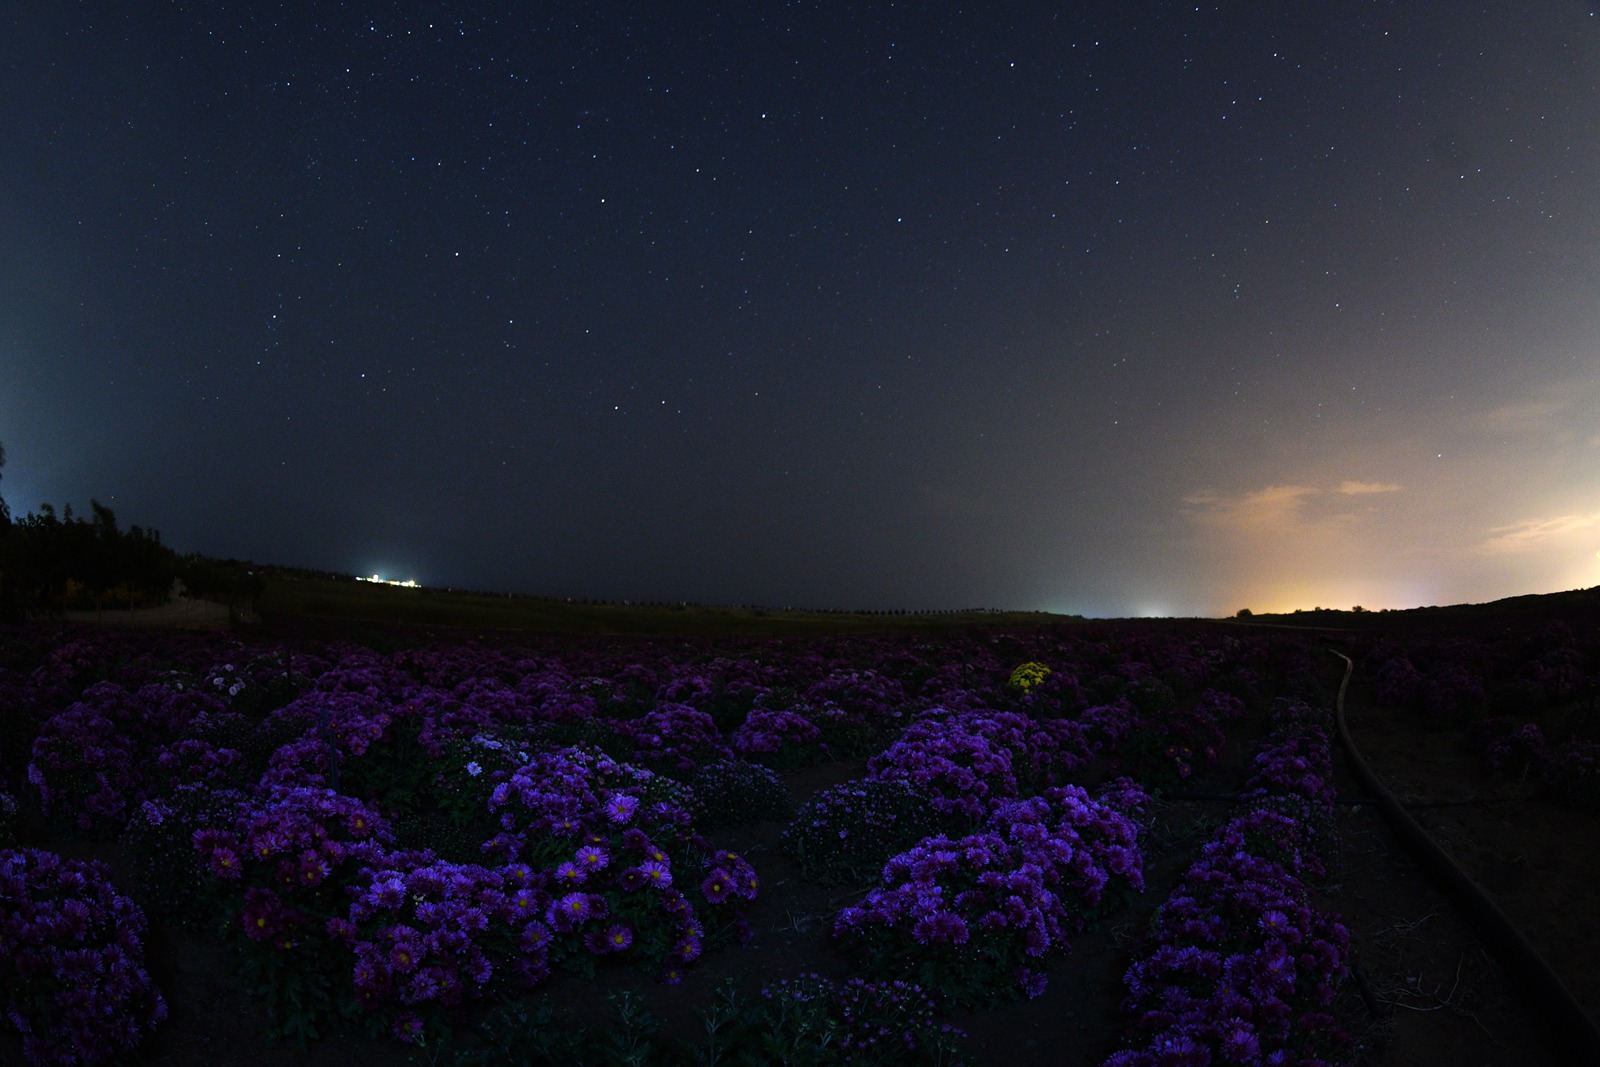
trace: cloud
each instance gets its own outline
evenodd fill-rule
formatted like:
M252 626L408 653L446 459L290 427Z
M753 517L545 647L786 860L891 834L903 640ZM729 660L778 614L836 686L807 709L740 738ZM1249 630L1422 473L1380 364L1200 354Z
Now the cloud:
M1213 490L1202 490L1184 497L1190 515L1204 526L1241 533L1276 534L1290 531L1301 525L1305 503L1319 491L1305 486L1281 485L1230 496L1220 494Z
M1591 377L1572 377L1537 384L1527 388L1521 396L1480 412L1471 422L1479 431L1486 432L1501 440L1520 438L1539 440L1572 440L1581 433L1579 427L1593 426L1600 415L1600 391ZM1586 443L1593 446L1600 438L1587 438Z
M1567 515L1522 520L1509 525L1491 528L1488 533L1492 535L1481 543L1480 548L1491 553L1510 554L1549 548L1570 540L1580 532L1600 525L1600 512L1583 515Z
M1396 598L1383 591L1389 576L1405 556L1406 546L1392 542L1392 526L1381 522L1380 496L1401 491L1398 485L1348 480L1320 485L1278 484L1230 494L1210 489L1193 492L1183 498L1184 512L1194 531L1193 546L1204 562L1207 583L1220 611L1242 603L1260 610L1287 610L1319 604L1392 604Z
M1237 534L1280 535L1289 534L1302 535L1343 530L1358 520L1360 515L1339 502L1342 497L1384 494L1403 491L1400 484L1344 480L1333 490L1295 484L1273 485L1256 490L1229 495L1208 489L1191 493L1183 499L1190 517L1203 526Z

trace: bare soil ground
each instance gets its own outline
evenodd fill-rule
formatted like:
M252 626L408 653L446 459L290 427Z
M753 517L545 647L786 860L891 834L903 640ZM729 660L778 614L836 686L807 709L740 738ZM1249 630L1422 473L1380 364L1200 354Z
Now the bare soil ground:
M113 608L85 611L68 611L64 613L66 619L71 622L124 627L190 629L222 629L230 626L231 612L227 605L210 601L176 597L158 606L130 610Z
M1347 722L1366 761L1425 830L1487 892L1538 951L1592 1017L1600 1010L1600 973L1595 964L1600 935L1600 816L1560 806L1537 796L1527 783L1487 775L1459 730L1428 730L1418 715L1373 706L1359 667L1347 703ZM1429 887L1370 805L1343 808L1344 876L1340 903L1356 946L1358 963L1385 1017L1372 1020L1366 1038L1372 1049L1369 1063L1386 1065L1437 1064L1529 1065L1561 1062L1542 1045L1542 1029L1518 999L1504 974L1443 895ZM1340 794L1356 798L1360 788L1345 776Z

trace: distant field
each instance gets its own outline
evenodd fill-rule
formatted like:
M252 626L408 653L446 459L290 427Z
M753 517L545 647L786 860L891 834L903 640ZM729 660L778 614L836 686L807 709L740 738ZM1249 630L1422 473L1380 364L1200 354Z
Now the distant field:
M581 634L794 636L878 632L950 631L973 627L1000 628L1077 621L1076 617L1040 612L973 612L905 614L807 612L721 606L586 604L551 599L403 588L363 582L279 577L270 580L256 605L257 613L268 622L294 617L389 624Z

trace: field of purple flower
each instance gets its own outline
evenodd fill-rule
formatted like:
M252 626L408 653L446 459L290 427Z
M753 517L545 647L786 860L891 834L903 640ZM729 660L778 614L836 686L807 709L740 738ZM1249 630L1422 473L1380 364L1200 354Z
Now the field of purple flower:
M532 640L520 645L432 644L386 652L351 644L30 627L7 634L0 666L0 898L0 993L20 1050L30 1063L107 1062L170 1042L164 994L145 955L150 924L220 942L232 981L262 1013L261 1037L307 1045L362 1032L396 1063L411 1049L449 1063L984 1063L958 1026L1042 996L1080 944L1125 928L1096 982L1116 1005L1070 1063L1332 1063L1354 1055L1347 1029L1350 940L1328 890L1338 851L1327 691L1311 645L1235 631L1086 626L1025 632L834 639ZM751 918L796 891L826 902L824 957L798 952L742 969L731 961L773 951ZM1202 780L1233 798L1187 842L1158 827L1157 813ZM760 978L699 987L691 1028L655 1019L656 990L696 986L699 972ZM605 1027L577 1027L564 1009L588 988L613 994ZM733 846L770 826L775 855ZM837 780L797 797L787 784L822 772ZM119 870L59 853L119 855Z

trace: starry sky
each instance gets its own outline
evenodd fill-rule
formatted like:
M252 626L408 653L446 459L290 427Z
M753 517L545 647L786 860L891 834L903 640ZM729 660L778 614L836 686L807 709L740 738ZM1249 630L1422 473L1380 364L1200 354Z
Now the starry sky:
M855 608L1029 607L1103 617L1443 604L1600 585L1600 7L1570 0L1435 4L1313 0L1279 5L1114 2L309 4L12 0L0 7L0 439L9 457L0 489L14 514L96 498L178 549L461 587L580 597Z

